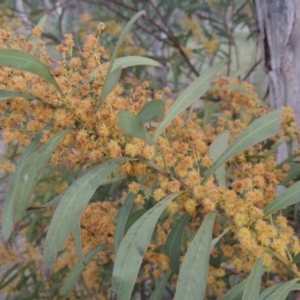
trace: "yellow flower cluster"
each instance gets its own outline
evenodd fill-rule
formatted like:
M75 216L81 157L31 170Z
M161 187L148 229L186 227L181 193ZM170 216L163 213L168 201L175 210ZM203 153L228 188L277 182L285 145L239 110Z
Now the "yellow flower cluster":
M4 7L7 5L1 4L0 7L0 28L5 29L13 30L19 28L23 26L22 21L21 19L13 15L12 11L9 9Z
M7 173L13 173L15 170L15 166L11 161L7 159L2 157L0 164L0 173L4 174Z
M191 33L196 42L201 42L201 29L199 25L200 23L199 19L195 16L190 17L186 15L184 21L185 21L185 25L190 32L191 30Z
M219 42L216 36L213 37L204 39L203 42L204 49L207 54L213 54L217 51L219 46Z
M125 39L120 48L118 52L119 56L121 54L125 55L130 53L130 55L143 55L147 54L145 49L141 47L137 47L134 42L133 35L134 34L130 33L125 37ZM122 32L123 28L120 24L113 20L109 20L111 21L106 22L106 28L105 32L109 33L110 38L114 35L118 38Z
M194 15L190 17L186 14L184 21L184 25L186 29L190 32L193 39L196 43L200 43L203 45L204 51L208 54L212 54L216 53L219 47L219 41L215 35L211 37L203 37L201 30L200 23L201 21ZM189 47L182 47L187 57L191 57L192 53L193 53L191 48ZM209 4L213 5L213 2Z
M103 284L99 285L99 278L107 265L114 260L113 248L114 242L114 236L116 225L115 217L116 219L117 210L112 202L105 201L103 202L95 202L88 205L81 217L81 238L83 253L85 254L100 245L106 245L106 248L98 253L94 258L87 266L82 274L84 281L90 290L94 292L100 299L109 299L111 282L111 279L107 279L103 280ZM75 249L74 235L71 235L63 249L64 252L58 258L53 270L53 272L58 272L67 266L70 270L79 259ZM88 297L84 288L81 292L83 296ZM70 294L71 299L75 299L78 294L75 294L73 298Z

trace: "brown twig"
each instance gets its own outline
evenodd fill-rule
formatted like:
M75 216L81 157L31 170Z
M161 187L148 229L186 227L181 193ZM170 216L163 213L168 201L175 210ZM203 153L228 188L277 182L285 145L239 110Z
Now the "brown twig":
M144 16L143 18L147 20L150 24L160 32L166 34L168 39L164 39L153 33L154 29L150 30L145 27L137 22L136 25L143 31L148 34L152 36L156 39L164 43L177 49L180 54L193 73L198 77L200 75L191 62L185 53L178 40L170 30L170 26L166 26L168 30L158 24L150 18ZM86 1L94 4L102 5L120 17L128 21L130 18L125 16L114 8L109 5L109 3L101 1ZM111 1L116 7L121 6L134 12L137 12L138 10L134 8L124 4L123 2L115 1ZM159 15L161 19L164 19L163 16Z
M243 81L245 81L250 75L254 70L262 61L262 59L259 59L250 69L246 74L242 80Z

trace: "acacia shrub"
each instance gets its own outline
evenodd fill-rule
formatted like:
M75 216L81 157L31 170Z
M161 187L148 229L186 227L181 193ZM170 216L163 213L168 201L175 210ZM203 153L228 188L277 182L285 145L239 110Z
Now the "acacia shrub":
M192 289L202 286L203 297L212 298L223 297L235 284L250 275L247 281L251 283L251 269L257 270L260 263L266 269L258 288L264 290L278 283L299 277L297 260L300 249L298 238L288 217L288 211L281 209L298 201L287 202L299 188L289 173L292 158L279 166L276 162L276 147L283 137L288 144L300 138L292 110L288 107L282 110L279 132L260 141L263 128L257 128L258 142L233 156L224 165L226 173L213 172L214 176L207 177L217 161L212 146L219 136L228 137L228 151L239 137L251 138L253 134L245 135L247 126L254 126L257 118L264 116L273 132L277 132L278 114L272 114L274 120L267 117L271 110L259 100L252 86L220 75L214 79L212 87L203 97L204 107L183 109L163 128L162 133L156 136L157 130L181 99L189 101L189 96L174 100L169 87L151 94L148 81L128 93L118 82L101 104L100 99L105 87L109 63L99 63L106 50L97 43L104 24L100 24L96 35L88 35L82 51L75 51L72 35L66 35L64 41L55 48L61 55L61 60L52 60L44 43L40 38L41 28L34 28L30 40L23 36L15 36L7 30L0 30L0 49L22 50L30 54L48 67L59 89L38 75L6 66L2 59L0 68L2 100L0 106L2 114L1 125L7 146L12 146L20 152L39 136L33 155L40 153L58 134L62 135L31 195L29 208L42 209L29 212L20 220L16 220L16 211L3 210L13 221L13 226L26 240L19 248L6 250L1 246L1 258L8 273L1 282L3 293L18 297L22 294L30 296L61 298L60 293L66 294L70 287L62 286L63 279L79 258L79 265L90 259L75 288L70 291L69 298L88 297L111 298L113 273L114 289L120 297L131 293L131 283L135 294L151 295L156 286L155 294L161 292L158 280L164 277L168 283L169 297L174 296L178 278L188 278L188 273L181 273L185 261L191 261L189 251L203 228L207 228L205 242L199 249L208 255L200 269L205 276ZM43 258L41 248L45 244L44 235L53 213L41 206L58 206L53 216L58 216L61 204L68 201L67 195L79 181L107 165L112 160L119 161L118 166L98 183L91 203L85 206L79 220L72 220L72 233L65 242L52 269L50 280L46 282L42 271ZM153 234L144 251L140 270L136 279L125 270L120 283L114 262L119 259L118 267L131 251L121 252L127 240L134 249L134 229L145 216L152 217ZM288 189L282 202L277 209L269 207L276 202L276 187L287 179L293 193ZM218 147L223 149L219 155L228 153L225 140ZM159 208L163 211L157 223L153 215ZM3 171L11 172L11 164L2 165ZM296 160L300 150L296 147L292 157ZM78 197L72 204L90 200ZM142 233L146 235L148 229L141 222ZM177 287L176 298L184 288ZM133 256L132 269L138 263ZM8 237L4 235L4 246L8 243ZM116 239L126 233L122 242ZM174 228L182 233L175 236ZM95 248L94 259L89 255ZM190 274L200 274L197 269ZM153 110L158 111L149 118ZM18 158L16 153L9 157ZM110 186L108 192L104 184ZM215 241L209 249L214 236ZM31 179L30 174L24 180ZM11 187L17 190L19 185Z

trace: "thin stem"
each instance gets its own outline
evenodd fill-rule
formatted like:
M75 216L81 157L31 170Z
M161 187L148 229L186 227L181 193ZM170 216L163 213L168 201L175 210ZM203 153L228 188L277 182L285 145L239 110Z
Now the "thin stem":
M234 1L233 0L231 11L231 16L229 26L229 33L228 48L228 59L227 72L227 76L231 75L230 74L231 65L232 61L232 46L234 45L233 36L234 29L233 22L233 13L235 5Z
M182 48L180 43L170 30L170 26L167 26L168 30L156 23L152 18L148 18L147 16L143 16L154 28L148 29L142 25L137 22L136 25L143 31L158 40L178 50L180 54L193 73L198 77L200 75L191 62L187 56ZM109 5L108 3L100 1L86 1L94 4L102 5L117 15L124 19L128 21L130 18L125 16L114 8ZM115 7L119 7L121 6L125 8L129 9L135 12L139 11L134 8L124 4L123 2L115 1L110 2L116 4ZM164 39L153 33L155 28L158 29L158 32L165 33L169 40ZM159 15L161 19L164 19L163 16ZM157 12L159 10L154 6Z
M259 59L250 69L246 74L242 80L243 81L245 81L251 74L260 63L261 63L262 59Z
M273 255L285 265L297 278L300 278L300 273L296 265L293 264L280 254L275 251L269 247L267 249L268 253L269 252Z

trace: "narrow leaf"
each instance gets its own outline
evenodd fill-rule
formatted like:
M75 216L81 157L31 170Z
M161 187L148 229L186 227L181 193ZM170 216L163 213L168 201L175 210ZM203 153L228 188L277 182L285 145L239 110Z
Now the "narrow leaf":
M258 299L261 287L261 276L263 272L263 267L262 263L263 259L262 257L258 257L256 261L254 266L248 278L247 279L246 285L244 290L242 300L251 300Z
M62 93L59 86L55 80L49 69L46 65L36 58L28 53L24 52L20 50L12 49L0 49L0 65L20 70L28 72L35 74L39 76L48 82L52 85L61 93Z
M83 264L82 260L79 260L73 267L67 277L63 285L62 290L61 292L62 296L67 296L71 290L73 286L78 279L80 275L84 270L86 266L86 264ZM92 260L97 253L104 249L104 246L100 246L94 249L84 256L84 260L87 264Z
M140 209L131 214L128 218L125 228L125 232L127 232L134 223L143 215L148 211L144 208L143 208L141 209Z
M39 28L44 28L44 26L47 20L48 14L45 14L39 21L36 26L41 27Z
M13 187L15 191L14 190L13 198L9 201L13 201L13 219L15 228L17 228L18 224L22 219L25 213L29 203L29 201L39 176L43 169L46 163L58 145L61 140L71 130L65 130L58 133L50 139L38 150L30 156L22 166L15 186Z
M277 110L266 115L256 120L252 123L239 135L227 149L224 154L216 160L212 166L208 171L203 181L204 182L223 164L230 159L239 153L256 144L276 134L279 128L281 120L281 110Z
M291 281L285 282L281 282L274 285L273 285L262 292L259 296L259 300L263 300L284 299L287 297L283 295L288 295L289 292L296 291L300 291L300 284L299 282L290 282L293 281L292 279ZM283 294L277 296L280 297L278 298L273 298L276 297L278 292L278 295L280 292L279 288L282 288L280 287L284 286L281 292L283 292ZM296 281L298 280L296 278L295 281ZM283 285L285 285L286 283L286 286Z
M170 259L170 266L173 272L173 273L178 274L179 272L179 268L181 252L182 240L183 235L184 231L186 225L190 219L189 215L184 214L175 224L167 238L165 246L166 253L167 253Z
M167 197L158 203L133 224L126 234L121 243L117 253L113 271L113 289L118 295L120 300L128 300L130 299L134 284L144 255L156 224L162 212L173 199L179 195L178 192L177 194L173 194Z
M236 91L242 92L243 94L250 95L249 92L244 86L240 85L235 85L231 83L230 82L228 89L228 93L230 93Z
M296 282L300 280L297 278L284 283L264 300L285 299L291 291L296 290L300 290L300 284Z
M106 81L105 82L105 86L104 84L103 89L101 93L101 98L103 94L103 99L107 98L106 97L113 89L117 84L120 78L121 72L121 68L117 68L119 69L116 69L109 74Z
M39 21L37 25L35 26L42 28L42 30L45 24L48 16L48 14L45 14ZM40 39L38 36L34 36L32 35L29 40L31 42L36 46L38 46L38 43Z
M164 111L164 102L161 100L153 100L150 102L146 103L137 115L141 122L144 123L149 122L156 119L160 119L163 115Z
M220 109L221 104L219 103L209 103L205 108L203 120L204 124L208 124L208 123L211 119L211 115L216 112L221 110Z
M264 214L267 215L272 214L277 211L300 201L300 196L299 198L300 190L300 182L298 182L293 185L287 189L279 196L268 205L264 210Z
M0 286L0 290L4 290L2 289L12 281L14 280L14 278L13 274L17 275L18 277L18 268L20 267L21 261L20 263L16 263L10 268L8 270L6 266L6 270L3 270L3 272L1 276Z
M169 269L165 274L164 276L156 286L156 287L149 300L161 300L163 296L165 289L165 287L172 273L171 269Z
M64 191L63 193L62 193L58 195L50 201L45 204L41 206L38 206L28 207L27 210L42 209L48 207L56 207L65 193ZM101 186L113 183L126 179L126 177L124 176L120 177L119 177L107 179L104 180L98 185Z
M86 262L85 262L83 253L81 237L81 220L79 219L75 224L73 233L74 233L75 246L77 253L79 255L79 259L83 262L82 263L86 265Z
M114 253L116 254L123 237L125 231L125 227L130 213L134 202L133 202L135 198L135 194L129 192L122 207L119 214L117 224L116 230L114 238Z
M178 98L174 103L169 109L165 116L164 120L160 123L155 132L154 136L154 140L156 141L165 128L170 124L173 119L181 113L193 103L198 99L209 89L211 82L215 76L216 72L226 63L223 60L212 67L202 75L199 77L182 92Z
M276 284L264 290L259 296L259 300L264 300L269 296L276 290L285 283L279 283L277 284Z
M298 264L300 261L300 253L298 253L293 259L292 263L294 264Z
M7 90L0 90L0 101L2 100L6 100L14 98L19 97L30 99L35 99L37 98L33 95L26 93L18 92Z
M140 11L131 18L124 28L118 40L111 57L108 70L107 73L104 83L104 85L103 89L104 89L108 81L116 58L121 45L123 42L126 36L130 31L132 26L141 16L145 14L145 11ZM102 93L100 99L99 107L100 106L101 107L106 95Z
M75 223L79 220L82 213L90 199L100 184L111 171L120 164L132 159L129 158L115 158L117 159L110 160L95 168L88 172L71 185L62 198L58 205L52 218L46 238L44 250L44 260L45 270L47 274L49 273L56 257L56 253L61 249L74 227Z
M62 192L62 193L58 195L51 200L45 204L41 206L31 206L27 207L27 209L25 210L29 211L33 210L42 209L49 207L56 207L60 201L63 196L65 192Z
M203 299L205 294L208 272L209 263L210 249L212 238L212 234L216 212L212 212L207 215L192 242L186 254L182 265L180 270L178 283L175 295L174 300L180 300Z
M22 169L27 159L33 154L41 139L41 135L38 135L35 139L25 150L19 162L13 175L7 192L5 197L2 221L2 225L3 245L7 248L8 239L9 239L11 232L13 228L13 208L16 190Z
M127 57L123 57L115 59L112 69L112 71L113 71L119 68L125 68L140 65L144 65L158 67L163 67L163 65L152 59L146 57L136 56L125 56Z
M296 178L300 175L300 166L298 165L294 165L296 166L293 166L286 178L281 182L281 185L287 186L290 181L295 179Z
M214 248L218 241L232 228L229 227L225 229L222 233L223 234L221 234L217 237L212 240L210 248L210 251Z
M121 129L127 134L144 140L149 143L153 144L154 142L152 138L148 132L144 127L142 123L139 118L130 112L126 111L120 111L118 115L118 118Z
M230 289L222 299L223 300L240 300L242 297L245 287L246 287L247 279L246 279L241 282L237 284L237 285Z
M230 134L229 132L224 132L224 133L218 136L213 142L210 146L209 151L210 156L213 162L214 162L219 158L221 157L228 147L228 141ZM215 175L218 182L220 186L225 186L225 163L224 163L215 171Z

